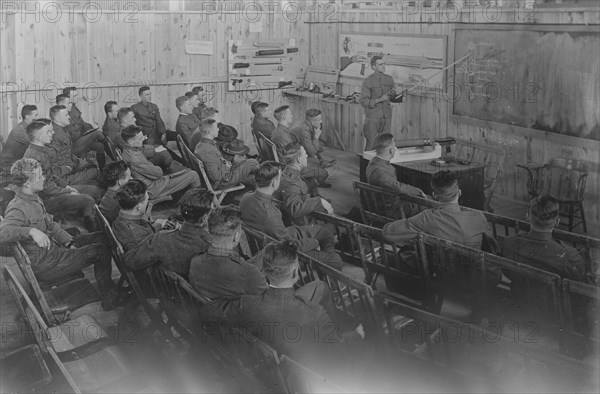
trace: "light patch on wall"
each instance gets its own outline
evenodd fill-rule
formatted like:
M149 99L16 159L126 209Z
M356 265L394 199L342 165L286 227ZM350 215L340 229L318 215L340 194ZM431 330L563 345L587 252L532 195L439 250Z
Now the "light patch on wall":
M186 40L185 45L185 50L187 54L202 55L213 55L214 51L214 45L213 41L190 40Z

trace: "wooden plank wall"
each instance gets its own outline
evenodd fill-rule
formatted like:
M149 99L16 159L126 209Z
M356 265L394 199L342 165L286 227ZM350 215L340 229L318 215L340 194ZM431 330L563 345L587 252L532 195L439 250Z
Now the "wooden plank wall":
M252 115L248 102L258 99L277 105L281 102L280 91L245 92L239 95L227 92L227 44L229 39L245 39L295 38L303 64L308 64L308 25L304 24L305 12L286 19L281 17L281 11L274 8L273 13L253 14L249 12L222 12L212 15L200 12L184 12L138 11L131 15L124 11L117 13L105 10L98 20L81 11L65 14L58 20L52 23L41 17L36 21L35 14L11 13L0 13L0 89L1 95L0 134L5 138L19 119L22 104L34 104L38 106L40 115L46 117L55 97L64 86L73 85L86 88L78 93L83 100L78 103L87 121L94 120L101 125L105 118L103 106L106 101L114 100L124 107L139 101L137 91L140 85L152 86L153 100L159 107L168 128L174 129L178 113L174 104L177 97L199 84L204 86L206 102L220 111L221 120L236 127L245 141L251 146L250 119ZM214 41L214 56L185 54L185 39ZM250 22L256 21L259 15L264 29L261 33L250 32Z
M489 127L479 127L452 121L447 97L443 95L418 96L412 94L404 104L394 105L393 131L397 139L424 138L451 136L506 148L507 154L504 166L504 176L497 186L496 195L527 202L524 172L516 169L515 164L528 162L545 163L552 157L575 158L587 162L590 172L586 186L585 209L587 219L598 224L600 220L600 210L597 203L600 185L599 178L600 144L596 142L589 144L580 139L569 137L570 144L558 143L547 141L543 133L532 136L526 136L517 132L497 130ZM340 10L333 15L314 14L309 31L310 37L310 64L334 68L338 66L337 51L338 36L340 32L351 32L430 35L447 35L449 49L452 23L490 23L490 21L507 23L596 24L600 23L600 11L598 7L589 9L552 9L516 12L504 9L501 13L489 8L471 7L458 13L449 8L447 12L424 9L400 10L396 11ZM338 106L335 117L337 128L347 149L353 151L362 150L364 140L360 137L363 113L359 105L351 108ZM360 90L360 84L350 79L340 79L342 93L347 94ZM301 113L305 106L300 106L296 112Z

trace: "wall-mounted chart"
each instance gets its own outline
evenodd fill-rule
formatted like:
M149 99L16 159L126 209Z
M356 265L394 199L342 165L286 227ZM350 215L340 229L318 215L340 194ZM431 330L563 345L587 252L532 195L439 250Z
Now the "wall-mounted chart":
M386 73L392 76L397 83L412 83L417 84L426 82L427 89L445 89L444 73L434 74L440 71L446 64L446 36L389 35L341 33L339 37L339 43L338 52L340 60L340 76L350 77L363 79L374 72L370 66L370 59L376 55L382 55L386 63Z
M228 87L230 91L240 91L255 90L276 89L291 85L296 81L298 74L304 71L299 62L299 50L294 39L281 39L278 40L244 41L238 40L230 40L228 44Z

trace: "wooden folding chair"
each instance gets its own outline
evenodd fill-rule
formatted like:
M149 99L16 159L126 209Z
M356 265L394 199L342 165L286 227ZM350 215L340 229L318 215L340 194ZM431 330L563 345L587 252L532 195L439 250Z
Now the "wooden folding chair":
M121 274L121 278L119 282L121 284L126 280L135 292L138 301L156 328L162 335L164 340L168 341L176 345L180 344L175 340L169 328L165 323L162 316L162 310L151 305L140 285L134 273L127 268L124 258L124 250L120 242L116 237L107 219L102 214L96 205L96 213L101 226L111 245L111 251L113 259Z
M123 160L122 157L121 151L115 145L111 138L107 136L106 139L105 145L105 150L111 159L115 161L119 161Z
M243 190L245 187L242 183L225 189L214 189L207 175L202 161L191 152L179 134L177 137L179 145L183 151L183 155L189 167L196 171L201 177L208 190L212 192L215 196L214 201L215 206L219 207L227 194L234 191Z
M85 315L58 325L47 325L17 279L7 266L2 266L3 276L6 281L20 312L29 326L41 351L49 356L54 360L73 392L107 392L116 389L111 384L125 384L128 377L132 377L127 366L128 362L122 353L112 341L103 329L91 315ZM133 391L130 387L124 391Z
M563 342L563 353L572 354L579 357L579 353L597 354L600 349L599 326L600 295L598 287L592 285L574 281L567 279L562 279L562 305L565 322L564 338Z
M276 145L268 138L261 133L257 131L258 138L258 142L261 150L263 154L263 161L270 161L281 162L279 157L277 151Z
M27 254L19 242L11 243L12 251L18 266L31 290L34 297L39 306L46 321L50 325L59 323L68 319L70 313L83 306L100 300L99 295L88 280L82 277L78 277L74 279L74 275L64 278L66 280L55 284L49 283L42 285L38 281L31 266L31 262Z

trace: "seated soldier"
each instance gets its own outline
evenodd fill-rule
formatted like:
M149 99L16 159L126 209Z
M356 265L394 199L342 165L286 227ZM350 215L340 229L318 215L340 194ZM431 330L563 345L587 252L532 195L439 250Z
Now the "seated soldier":
M227 298L209 303L201 310L203 321L215 323L224 323L228 326L248 331L279 352L309 365L316 365L320 368L330 366L329 362L337 359L337 363L350 355L352 341L362 342L364 331L360 323L354 331L342 333L338 325L331 320L332 305L330 291L325 283L320 281L311 282L296 291L293 287L300 277L297 246L293 241L285 240L268 244L264 250L263 269L269 284L267 289L259 295L243 295L237 298ZM329 301L329 308L319 305L315 298ZM293 330L286 331L293 325Z
M316 168L321 167L325 168L333 166L336 162L336 160L330 160L330 161L323 159L321 153L324 149L321 147L319 139L322 132L322 118L321 111L315 108L311 108L306 111L306 119L304 123L299 126L292 129L291 132L296 135L297 140L305 149L309 158L309 166Z
M283 202L285 209L296 225L305 225L306 221L305 216L317 211L333 214L333 209L330 203L321 197L311 197L308 192L308 187L301 175L301 170L307 166L308 157L304 147L297 143L290 143L284 148L283 155L283 159L286 164L281 177L281 183L278 189L274 195Z
M244 195L241 199L239 205L244 223L277 239L287 238L297 240L300 250L337 269L341 269L343 264L341 258L334 250L334 235L331 225L317 225L284 227L281 212L272 199L272 195L280 187L282 170L279 163L266 161L260 164L255 173L257 189Z
M278 153L283 151L283 147L293 142L298 142L296 135L291 133L290 128L293 123L293 115L289 105L284 105L275 109L274 116L278 123L271 136L272 141L276 146Z
M70 178L67 181L74 184L86 184L96 186L100 186L97 180L99 173L95 164L87 162L77 157L72 150L72 142L70 137L65 128L70 124L70 120L67 107L60 105L56 105L50 108L50 116L54 133L51 142L47 145L55 151L54 157L56 162L55 164L59 166L66 166L70 168L70 173L63 176ZM99 201L99 197L95 200Z
M200 120L198 118L193 112L193 106L189 97L185 96L177 97L175 104L179 111L179 115L176 124L176 133L181 136L183 140L189 147L192 136L198 128L200 124Z
M272 132L274 131L275 127L274 123L269 119L270 112L269 105L263 102L258 101L251 104L251 109L255 116L253 118L251 127L254 132L259 132L269 139L273 138L272 137Z
M24 158L34 159L39 162L44 172L48 179L44 193L44 197L48 197L66 193L76 193L80 192L92 197L94 201L100 201L102 194L102 190L96 186L97 182L91 178L97 175L96 169L89 168L78 172L74 172L72 167L61 162L57 156L55 150L49 147L55 136L51 122L47 119L38 119L27 127L27 133L31 142L24 155ZM52 211L56 208L50 202L50 208Z
M146 159L143 153L143 143L146 137L143 133L141 128L137 126L130 126L122 130L121 135L125 144L125 148L123 152L123 160L129 165L133 177L142 181L147 185L150 198L155 199L171 195L176 192L184 189L188 187L198 187L201 185L199 177L197 173L189 169L185 169L175 174L165 175L160 167L154 165Z
M104 166L106 161L104 146L104 135L97 127L85 122L81 116L81 112L77 107L74 100L76 95L75 88L64 88L63 94L56 96L56 104L65 106L68 110L68 114L70 122L65 128L72 141L72 151L74 155L81 156L86 155L89 151L94 151L96 155L96 159L101 170Z
M178 162L174 161L170 153L162 145L154 145L146 144L147 140L145 140L141 148L142 153L146 159L156 166L158 166L166 173L174 173L182 170L183 166ZM117 114L117 117L120 127L118 135L114 141L115 145L123 151L125 144L121 136L122 130L129 126L136 126L136 120L134 111L128 107L120 108Z
M104 105L104 111L106 115L105 121L102 127L103 132L105 136L110 138L114 144L120 137L121 126L120 126L118 118L119 107L116 101L107 101ZM122 147L122 143L120 147Z
M133 178L123 185L116 194L115 197L120 207L120 211L118 216L115 220L112 225L116 237L121 243L126 253L137 246L147 237L153 235L162 228L166 221L165 219L159 219L153 222L149 220L148 204L149 198L146 185L141 181Z
M214 140L220 150L225 143L234 141L238 136L238 131L232 126L221 123L218 110L212 107L205 107L202 111L201 116L202 120L213 119L217 123L218 133ZM198 130L193 135L190 141L190 150L194 151L198 143L202 138L202 133ZM233 158L226 158L231 162Z
M575 249L553 238L552 233L559 222L559 204L556 199L548 195L542 195L531 200L529 208L528 217L531 227L529 233L521 233L507 237L504 242L502 256L518 262L559 275L564 278L579 281L586 282L585 270L586 262L583 256Z
M271 139L276 146L278 154L280 157L283 153L283 148L291 142L299 142L297 136L289 130L293 122L291 109L286 105L277 108L273 114L278 122L277 126L273 132ZM302 169L302 175L309 185L309 189L312 194L319 194L316 190L316 186L327 188L331 187L331 184L323 182L328 178L329 174L325 169L319 167L307 166Z
M21 111L22 122L18 123L9 134L5 143L4 143L1 157L2 167L2 171L9 171L14 162L22 158L30 143L30 139L26 132L26 127L38 118L38 111L36 105L24 105Z
M146 237L140 245L129 250L125 256L125 262L130 269L143 269L157 263L166 269L178 273L187 279L190 271L190 263L193 256L206 252L209 248L211 238L204 225L207 215L211 212L214 195L205 189L194 188L187 191L180 200L180 212L184 221L180 228L176 228L172 230L162 230Z
M35 160L21 159L13 164L11 170L12 180L16 187L16 195L7 207L4 220L0 221L0 242L20 242L31 260L33 272L38 280L51 282L80 271L90 265L94 264L94 274L100 291L103 310L111 310L117 294L115 285L111 278L111 253L106 239L103 233L99 232L72 237L57 224L47 212L38 194L43 190L45 178L40 165Z
M153 145L159 145L163 136L166 132L166 128L164 122L161 117L159 109L157 105L151 102L152 96L149 86L141 86L138 91L140 99L141 101L131 106L131 108L134 112L137 121L137 125L142 128L144 135L146 135L148 140L148 144Z
M200 86L194 86L191 91L186 93L186 96L190 97L192 103L193 109L193 113L200 121L204 120L203 116L203 112L207 107L200 94L204 89Z
M206 173L214 188L227 188L242 183L252 186L254 185L254 178L253 173L258 164L257 160L251 159L246 159L241 156L235 155L233 159L233 164L224 159L220 151L213 140L218 134L218 129L215 120L211 119L206 119L201 122L200 127L200 131L202 138L196 147L194 154L203 162Z
M383 228L383 237L389 241L400 243L417 237L419 231L462 244L475 249L481 249L484 234L493 239L488 222L482 212L471 210L463 210L458 203L461 192L458 186L456 175L448 171L441 171L433 175L431 182L433 198L443 204L438 207L425 210L414 216L407 219L399 220L386 224Z
M395 192L405 194L426 198L425 194L420 189L410 185L402 183L397 180L396 169L389 163L395 155L397 150L394 140L393 135L388 133L380 134L375 138L374 148L377 155L369 163L366 170L366 175L367 183Z
M232 296L250 294L259 294L267 289L267 284L264 276L255 265L245 261L239 254L237 250L242 234L242 224L240 212L237 207L230 207L216 208L210 214L208 220L208 228L211 238L211 242L207 252L192 258L189 275L192 286L201 294L212 299L220 298L226 296Z
M99 209L108 221L111 225L119 215L120 207L115 197L118 190L132 178L130 169L124 161L118 161L107 164L103 173L103 180L107 188L106 192L99 204Z

